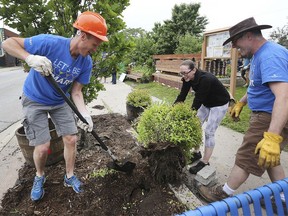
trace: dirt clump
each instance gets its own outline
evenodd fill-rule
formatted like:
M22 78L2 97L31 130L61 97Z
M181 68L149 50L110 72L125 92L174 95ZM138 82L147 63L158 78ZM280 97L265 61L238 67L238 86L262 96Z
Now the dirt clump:
M42 200L33 203L30 198L30 193L36 169L25 164L19 171L19 178L15 186L7 191L3 198L0 211L0 215L47 215L51 216L56 215L81 215L88 216L92 215L103 216L169 216L181 213L186 210L186 206L179 202L167 184L159 184L152 175L147 159L142 157L140 153L141 148L132 135L130 122L123 116L119 114L106 114L101 115L93 116L94 126L96 132L113 153L122 161L128 160L137 164L132 173L118 172L107 168L107 164L111 163L111 158L99 145L95 138L90 134L86 134L85 143L82 143L78 149L75 168L75 173L81 180L85 184L83 185L84 193L77 194L70 188L63 187L63 180L65 172L65 163L62 161L56 164L46 167L45 173L47 179L44 187L45 191L45 195ZM105 170L106 174L101 176L101 170Z
M153 179L157 182L161 184L171 183L177 185L181 184L182 180L184 176L182 171L185 165L186 165L186 161L183 153L180 147L171 143L164 142L155 144L149 144L147 148L140 150L140 154L145 158L148 157L148 162Z

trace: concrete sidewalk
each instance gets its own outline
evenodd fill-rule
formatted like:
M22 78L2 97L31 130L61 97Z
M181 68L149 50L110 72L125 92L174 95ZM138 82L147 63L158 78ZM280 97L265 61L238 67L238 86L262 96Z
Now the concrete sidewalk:
M15 132L21 125L20 121L12 125L1 133L0 134L0 174L1 178L0 185L0 201L2 198L4 193L10 188L14 186L18 177L18 172L20 168L21 168L25 161L17 141L15 134Z
M18 171L25 162L17 142L17 140L14 134L16 129L22 125L18 122L1 133L0 134L0 162L1 160L0 169L1 176L0 189L0 200L9 187L13 187L18 177ZM216 145L210 162L211 166L215 167L218 180L221 184L225 183L230 173L230 171L234 163L235 154L242 141L243 135L227 128L220 126L216 133ZM119 81L114 85L107 79L108 82L104 84L106 90L99 93L97 100L95 100L88 105L91 115L97 115L116 112L126 116L126 98L129 92L131 92L132 88L124 83ZM268 175L265 173L261 178L253 176L250 176L248 180L236 191L239 193L261 186L270 182ZM288 152L283 152L281 156L282 163L285 170L288 168L288 163L284 163L284 161L288 161ZM101 110L92 108L96 105L105 107ZM194 200L196 205L201 205L201 202ZM154 100L158 100L155 97Z

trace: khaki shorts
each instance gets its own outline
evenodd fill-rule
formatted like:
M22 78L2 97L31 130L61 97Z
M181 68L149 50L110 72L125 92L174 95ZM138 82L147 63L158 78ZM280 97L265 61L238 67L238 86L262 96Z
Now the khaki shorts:
M23 109L24 119L22 123L23 124L26 136L29 141L29 145L34 146L44 144L50 141L51 139L48 122L48 114L49 114L55 126L56 131L58 136L61 136L77 134L78 130L77 131L76 121L74 113L67 103L64 103L60 105L52 106L48 106L35 102L31 100L23 94L22 97L22 103Z
M269 127L271 119L271 114L264 112L252 112L250 119L250 124L248 129L244 136L242 144L238 150L236 155L235 164L249 173L261 177L265 171L265 168L260 167L257 165L259 156L255 155L254 152L257 145L263 138L263 133L267 131ZM288 141L288 122L284 128L281 134L283 138L283 142L281 144L281 148L282 150Z

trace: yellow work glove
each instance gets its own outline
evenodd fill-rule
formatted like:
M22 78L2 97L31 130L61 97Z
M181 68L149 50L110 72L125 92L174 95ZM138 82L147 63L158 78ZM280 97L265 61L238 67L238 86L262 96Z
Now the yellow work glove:
M255 150L255 154L259 154L258 165L262 167L268 168L278 166L280 163L280 144L283 140L282 136L269 132L264 132L264 137L257 145Z
M239 121L239 116L243 108L246 104L246 103L238 101L231 109L230 114L233 120L235 121Z

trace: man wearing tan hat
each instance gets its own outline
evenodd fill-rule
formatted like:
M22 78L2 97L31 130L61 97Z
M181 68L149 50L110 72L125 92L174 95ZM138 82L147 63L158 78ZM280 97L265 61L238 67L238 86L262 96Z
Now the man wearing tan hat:
M268 41L262 36L261 30L273 27L269 25L258 25L252 17L242 21L229 29L230 37L222 44L224 45L231 42L233 48L237 48L244 58L251 58L250 73L250 83L246 93L236 104L231 111L232 118L238 118L243 107L247 104L252 111L248 129L244 136L242 144L237 152L234 166L230 174L227 183L211 188L200 186L199 191L200 195L209 202L220 200L232 195L246 180L251 174L261 177L266 169L272 182L278 180L285 178L285 174L280 162L280 153L284 146L288 140L288 102L288 53L287 49L278 44ZM285 200L283 193L280 199Z

